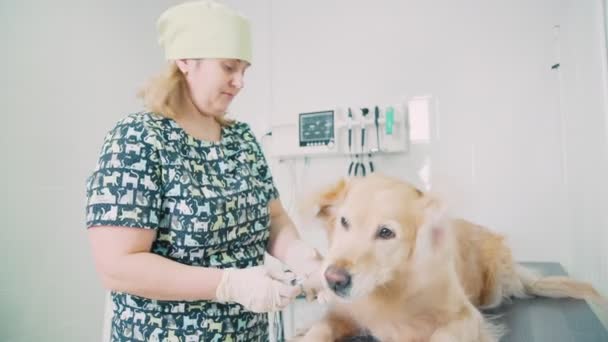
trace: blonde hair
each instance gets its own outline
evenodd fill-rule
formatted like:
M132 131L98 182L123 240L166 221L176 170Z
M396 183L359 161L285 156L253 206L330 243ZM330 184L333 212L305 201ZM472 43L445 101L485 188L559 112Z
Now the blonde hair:
M177 118L184 109L187 102L192 102L186 78L173 61L168 63L166 70L151 79L138 93L138 97L141 98L146 109L150 111L171 119ZM228 126L234 123L234 120L225 118L225 114L214 119L222 126Z

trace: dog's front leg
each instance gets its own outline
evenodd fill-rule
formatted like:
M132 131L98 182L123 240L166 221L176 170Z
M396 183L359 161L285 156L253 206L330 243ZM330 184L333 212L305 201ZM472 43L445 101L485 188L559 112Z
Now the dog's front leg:
M499 340L499 336L488 328L491 327L485 322L483 317L476 309L471 309L460 318L452 321L434 331L429 340L429 342L496 342Z
M323 319L313 324L303 337L297 337L291 342L333 342L347 337L354 336L359 332L358 325L349 317L347 315L336 312L330 311Z

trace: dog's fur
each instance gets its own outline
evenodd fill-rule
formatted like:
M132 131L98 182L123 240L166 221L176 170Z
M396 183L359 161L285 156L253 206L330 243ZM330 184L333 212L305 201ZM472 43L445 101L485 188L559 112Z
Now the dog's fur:
M498 341L500 333L496 327L486 321L478 309L496 307L507 297L526 297L531 295L596 299L602 298L591 285L563 277L542 277L516 264L502 237L485 228L463 220L448 218L439 200L400 180L376 174L367 177L345 179L315 197L316 215L322 219L327 230L330 246L323 264L324 284L338 299L329 310L326 317L313 325L299 341L333 342L355 334L363 329L367 330L382 342L418 341L442 342L446 341L475 342ZM351 277L350 287L330 290L331 267L347 272Z

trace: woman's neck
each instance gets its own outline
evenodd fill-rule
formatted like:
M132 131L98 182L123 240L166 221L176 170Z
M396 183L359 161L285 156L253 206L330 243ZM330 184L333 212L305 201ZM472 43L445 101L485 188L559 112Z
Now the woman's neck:
M185 132L195 138L200 140L216 142L221 139L221 126L217 121L214 116L203 113L199 110L191 103L185 109L175 120Z

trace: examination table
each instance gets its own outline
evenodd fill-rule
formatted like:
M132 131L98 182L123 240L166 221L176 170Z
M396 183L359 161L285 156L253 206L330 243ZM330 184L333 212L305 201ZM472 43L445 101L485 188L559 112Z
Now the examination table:
M584 300L564 299L532 298L530 299L515 299L510 303L506 303L496 309L485 311L488 317L497 316L496 322L504 324L508 331L506 335L502 338L500 342L608 342L608 331ZM544 263L534 262L532 263L521 263L547 275L567 275L559 263ZM378 342L370 337L361 336L344 340L350 342Z

